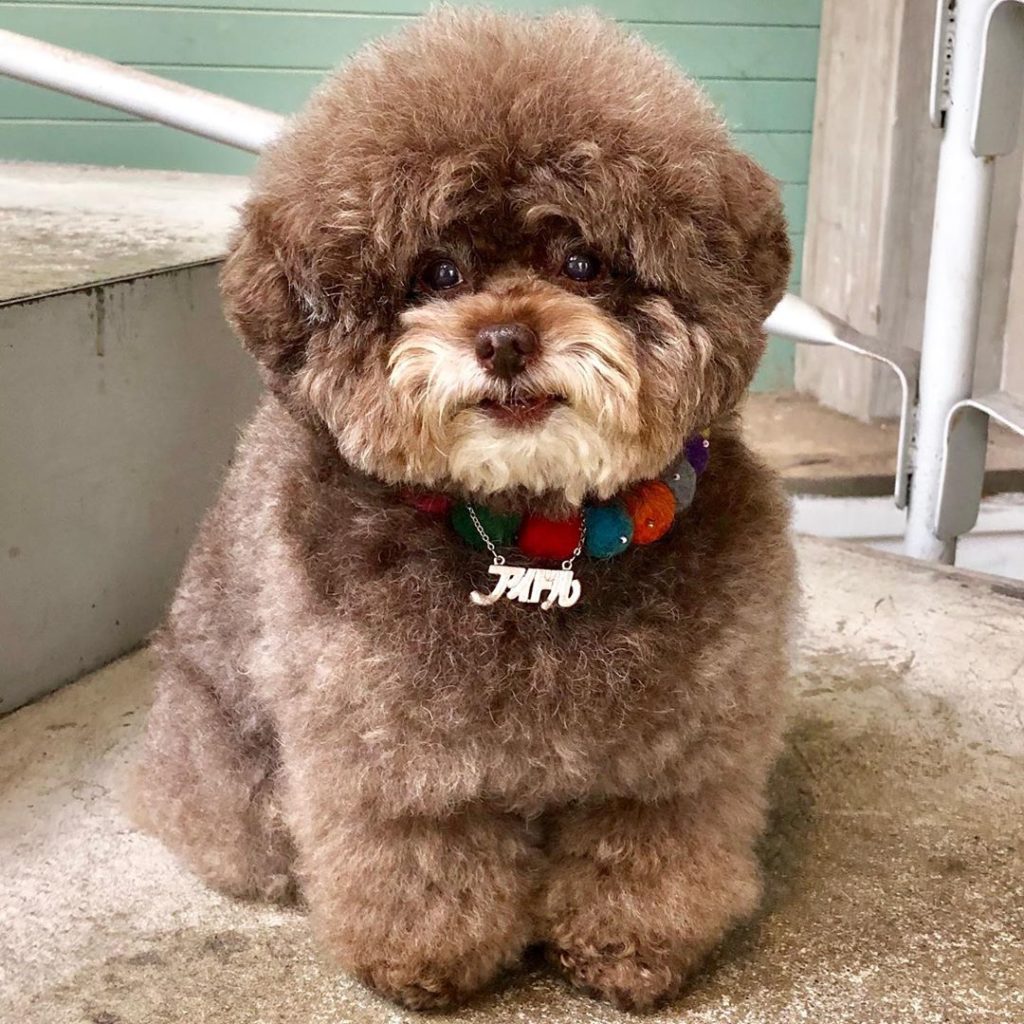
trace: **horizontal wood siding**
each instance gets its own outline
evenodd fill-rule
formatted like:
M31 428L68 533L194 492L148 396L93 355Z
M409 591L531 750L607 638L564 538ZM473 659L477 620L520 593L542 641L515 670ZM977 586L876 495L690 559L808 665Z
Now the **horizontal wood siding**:
M0 27L149 70L153 73L284 113L297 109L326 70L345 60L358 47L430 7L429 0L161 0L138 3L79 1L46 4L35 0L0 0ZM593 0L586 5L625 21L699 79L735 129L737 141L782 182L795 248L803 245L821 0ZM238 173L250 170L251 156L77 99L0 78L0 159L38 160ZM759 386L782 387L791 385L793 356L790 346L775 343L759 376ZM502 0L497 7L538 12L574 6L564 0Z

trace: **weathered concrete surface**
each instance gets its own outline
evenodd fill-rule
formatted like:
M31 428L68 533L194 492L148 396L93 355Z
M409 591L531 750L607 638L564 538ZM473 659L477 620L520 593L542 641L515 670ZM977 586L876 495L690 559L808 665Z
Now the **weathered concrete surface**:
M237 218L235 208L244 197L249 182L245 177L51 164L0 162L0 265L0 303L224 257L228 235Z
M698 1024L892 1024L896 1022L1021 1024L1024 1015L1024 590L822 542L800 542L808 616L795 674L792 733L774 784L775 816L763 853L771 885L762 918L737 936L683 998L649 1020ZM147 699L151 662L144 651L0 722L0 1020L25 1024L215 1024L382 1024L417 1019L377 999L320 962L301 914L230 902L201 887L155 842L133 831L117 810L119 780L136 742ZM569 991L540 969L517 977L461 1014L433 1019L471 1024L595 1024L629 1018Z

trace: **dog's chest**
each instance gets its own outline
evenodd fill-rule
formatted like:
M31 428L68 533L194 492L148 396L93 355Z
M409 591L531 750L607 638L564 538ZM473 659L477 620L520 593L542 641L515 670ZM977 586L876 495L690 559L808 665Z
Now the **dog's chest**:
M547 613L536 607L471 608L466 601L465 620L454 630L424 608L422 622L394 620L391 630L354 630L355 644L333 661L338 675L320 687L338 695L346 750L364 784L425 810L465 800L485 800L525 812L590 793L623 794L650 787L683 753L699 723L687 713L687 674L667 667L686 663L687 655L668 659L667 652L685 644L676 624L615 625L588 615L585 607Z
M691 581L698 578L684 549L671 538L657 550L639 551L606 566L587 559L578 563L579 600L567 607L498 598L492 604L472 602L471 593L488 591L487 555L436 539L413 524L388 546L358 544L326 579L312 574L331 560L306 560L311 589L331 597L320 603L312 635L302 648L316 653L316 660L290 674L303 680L309 707L297 711L320 719L365 796L393 804L393 809L433 811L462 801L482 799L525 812L588 795L646 792L683 760L701 725L692 671L708 641L708 629L695 620L694 609L708 607L710 596L705 587L697 599Z

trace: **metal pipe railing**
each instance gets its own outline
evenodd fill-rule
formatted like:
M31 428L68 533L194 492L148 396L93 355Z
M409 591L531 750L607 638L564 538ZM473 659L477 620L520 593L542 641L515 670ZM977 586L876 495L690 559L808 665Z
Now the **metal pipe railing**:
M947 418L951 407L972 394L995 161L977 157L972 150L972 126L976 112L985 33L985 14L991 0L965 0L957 6L957 19L949 88L949 108L945 114L940 153L924 323L917 425L917 456L914 479L915 497L908 520L905 547L910 556L953 564L956 540L938 537L935 528Z
M28 83L42 86L117 109L256 154L264 149L281 130L285 119L280 115L93 56L80 53L5 30L0 30L0 73Z
M897 507L902 509L908 505L911 470L911 426L918 369L918 354L904 347L886 345L880 339L862 334L849 324L792 294L786 294L766 321L765 328L768 333L803 343L832 346L878 362L896 375L901 395L894 497Z

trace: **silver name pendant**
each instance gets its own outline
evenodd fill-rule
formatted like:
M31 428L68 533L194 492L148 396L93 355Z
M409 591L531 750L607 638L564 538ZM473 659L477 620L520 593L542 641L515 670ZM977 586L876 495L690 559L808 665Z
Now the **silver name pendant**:
M557 603L560 607L567 608L574 606L580 598L582 584L574 578L573 565L583 549L586 536L586 520L581 518L581 529L579 541L570 557L561 563L561 569L527 568L506 565L504 556L499 553L483 526L472 503L465 506L477 532L494 559L487 572L499 578L490 594L482 594L475 590L470 593L470 601L477 606L491 606L503 598L523 604L539 604L543 610L549 610Z
M509 600L525 604L539 604L543 610L549 610L557 603L559 607L568 608L576 604L581 595L581 582L575 579L572 568L552 569L515 567L497 561L489 567L488 573L499 578L490 594L483 594L475 590L470 593L471 602L482 607L492 605L504 597Z

